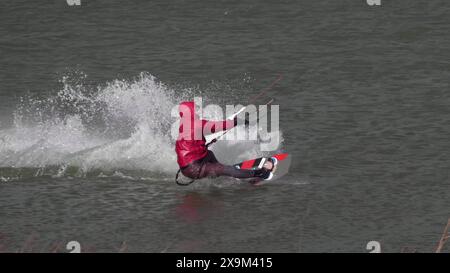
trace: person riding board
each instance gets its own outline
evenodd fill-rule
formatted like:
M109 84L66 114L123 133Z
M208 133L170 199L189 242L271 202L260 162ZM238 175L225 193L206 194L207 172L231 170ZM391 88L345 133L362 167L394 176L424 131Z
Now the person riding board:
M271 172L276 162L272 159L267 161L263 168L254 170L250 170L238 169L232 166L221 164L216 158L213 152L209 150L206 143L205 134L209 134L221 131L229 130L237 125L237 120L236 116L233 120L217 121L201 120L195 111L195 103L192 101L186 101L179 104L179 112L180 118L179 135L177 140L175 149L177 154L177 162L183 175L192 179L199 179L209 177L228 176L241 179L252 178L265 179L269 179L273 176ZM249 120L246 120L246 126Z

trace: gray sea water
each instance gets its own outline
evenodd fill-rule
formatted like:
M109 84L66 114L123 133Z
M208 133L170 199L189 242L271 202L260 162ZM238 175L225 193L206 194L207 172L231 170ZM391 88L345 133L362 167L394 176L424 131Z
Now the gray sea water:
M324 1L300 0L255 1L153 1L81 0L81 6L69 6L65 0L39 1L2 1L0 8L0 252L66 252L67 241L79 241L82 252L365 252L368 241L379 241L382 252L399 252L406 247L421 252L433 252L450 215L449 167L450 163L450 3L446 1L417 1L381 0L381 6L369 6L364 0ZM291 172L280 180L258 187L226 179L200 181L188 187L178 187L173 180L177 169L173 143L168 133L173 120L169 110L183 99L201 96L205 102L222 105L243 103L276 80L280 74L282 79L267 92L280 107L280 129L283 139L277 150L287 152L292 156ZM219 160L230 164L259 154L257 144L222 143L213 148Z

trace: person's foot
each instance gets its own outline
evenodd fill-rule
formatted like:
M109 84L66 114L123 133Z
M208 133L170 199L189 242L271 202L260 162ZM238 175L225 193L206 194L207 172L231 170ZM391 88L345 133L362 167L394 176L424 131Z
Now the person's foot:
M264 168L263 169L262 168L263 172L261 176L261 178L265 180L269 180L272 179L273 175L272 171Z
M278 162L278 161L275 157L271 157L267 159L263 166L263 168L264 168L271 171L271 172L275 171L276 166Z
M270 159L268 159L268 161L267 159L265 163L264 163L262 168L266 169L270 171L272 171L272 170L274 166L274 165Z
M266 180L270 177L271 173L271 171L264 168L260 169L258 169L253 172L255 172L254 175L256 177Z
M276 158L272 157L266 161L261 169L257 170L255 170L255 176L264 180L269 180L273 178L273 173L275 170L278 161Z

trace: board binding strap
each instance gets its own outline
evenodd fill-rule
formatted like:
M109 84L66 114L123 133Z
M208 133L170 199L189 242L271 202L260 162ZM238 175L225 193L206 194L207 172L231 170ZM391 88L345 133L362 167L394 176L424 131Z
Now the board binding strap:
M282 154L277 154L270 157L262 157L241 162L233 165L236 168L241 169L256 170L260 170L263 168L270 170L269 175L262 180L256 182L268 181L273 180L279 178L285 174L289 165L289 160L285 160L289 157L287 153ZM279 168L280 164L282 168L284 164L286 165L283 171L278 175ZM251 181L253 185L253 180Z

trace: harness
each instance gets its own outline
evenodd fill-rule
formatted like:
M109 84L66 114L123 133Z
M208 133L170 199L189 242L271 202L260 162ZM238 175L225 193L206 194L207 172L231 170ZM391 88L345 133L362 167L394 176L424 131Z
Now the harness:
M190 181L186 183L181 183L183 182L178 181L179 175L181 172L181 168L177 171L175 181L177 185L182 186L187 186L195 182L195 180L199 178L198 177L195 179L193 179Z

